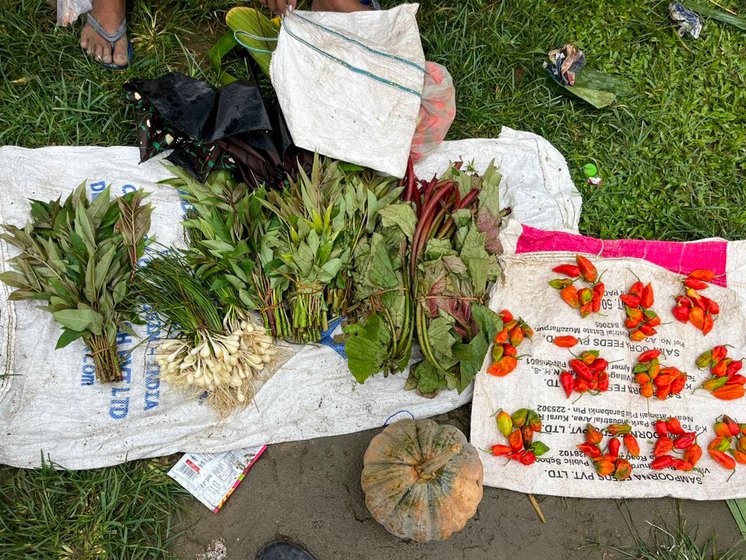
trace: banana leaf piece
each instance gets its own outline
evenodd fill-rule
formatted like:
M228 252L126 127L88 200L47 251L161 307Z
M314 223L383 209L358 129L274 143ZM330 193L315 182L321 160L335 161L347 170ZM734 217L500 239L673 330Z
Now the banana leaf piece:
M272 53L276 47L279 30L279 19L271 20L259 11L249 7L237 7L230 10L226 16L226 22L236 43L247 49L264 73L269 76L269 69Z
M588 69L585 69L576 76L575 86L568 86L558 85L571 94L587 102L597 109L601 109L607 107L616 101L617 96L623 96L629 93L631 89L627 81L620 77L607 74Z
M687 0L680 3L687 8L701 15L733 26L741 30L746 31L746 19L712 7L706 6L690 0Z

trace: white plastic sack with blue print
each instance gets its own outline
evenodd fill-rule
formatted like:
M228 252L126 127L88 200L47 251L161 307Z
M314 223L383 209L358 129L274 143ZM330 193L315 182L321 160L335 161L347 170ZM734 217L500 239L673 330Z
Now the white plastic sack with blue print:
M123 334L118 341L121 353L135 349L124 365L124 381L110 385L95 381L95 370L80 340L61 350L54 350L60 329L51 316L31 301L8 302L9 289L0 282L0 464L35 468L44 458L70 469L94 468L181 451L211 453L275 443L341 434L379 427L393 414L405 410L418 419L449 411L471 400L471 389L459 395L449 390L430 400L403 389L407 375L375 376L360 386L349 373L345 359L332 348L333 339L299 348L258 392L252 405L223 420L207 405L161 382L152 344L141 343L148 336L162 336L162 328L155 317L148 317L149 324L140 328L141 340ZM140 165L137 147L51 147L32 150L8 146L0 148L0 223L24 224L29 218L28 198L51 200L66 195L84 180L92 197L109 183L116 196L140 187L151 194L148 199L153 206L151 231L163 245L183 244L182 205L174 189L157 182L170 176L157 157ZM524 223L547 229L577 229L581 198L572 184L564 159L547 141L533 134L504 129L499 138L445 142L415 167L418 175L425 177L444 172L451 161L464 158L482 172L493 158L503 176L501 198ZM13 249L0 239L0 269L5 269Z
M404 176L419 112L425 74L425 60L416 19L418 4L405 4L390 10L340 13L293 11L284 18L270 67L271 80L294 142L297 146L341 160L365 166L399 178Z

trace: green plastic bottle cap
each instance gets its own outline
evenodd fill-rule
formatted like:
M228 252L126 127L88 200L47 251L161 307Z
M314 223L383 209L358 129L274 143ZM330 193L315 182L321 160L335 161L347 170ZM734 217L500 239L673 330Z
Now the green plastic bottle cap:
M585 173L587 177L592 177L597 175L598 171L597 166L592 163L586 163L583 168Z

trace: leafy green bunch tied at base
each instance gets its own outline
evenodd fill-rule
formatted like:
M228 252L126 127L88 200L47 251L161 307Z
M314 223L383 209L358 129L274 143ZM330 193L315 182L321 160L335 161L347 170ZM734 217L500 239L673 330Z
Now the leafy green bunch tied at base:
M178 178L165 181L179 190L192 207L184 224L190 244L186 258L224 304L240 309L258 311L268 331L275 337L299 343L318 342L328 326L330 319L352 313L350 262L357 246L373 233L378 212L397 199L401 191L396 179L382 177L368 170L316 156L310 175L299 168L298 179L289 178L283 190L258 189L254 191L225 175L213 174L203 185L180 170L171 168Z
M354 294L364 312L356 317L357 321L346 328L346 349L352 374L360 383L382 370L384 375L405 370L410 358L413 338L416 334L422 357L411 369L406 387L430 396L445 388L464 391L479 370L492 339L502 326L499 316L486 307L488 285L495 281L499 272L497 257L501 250L498 237L503 217L510 211L499 208L499 186L501 177L492 162L482 175L462 169L462 164L456 163L439 179L417 180L411 167L404 181L403 201L380 209L375 230L369 238L358 244L353 260Z
M14 288L9 300L38 300L47 302L46 308L63 328L56 348L61 348L80 338L84 340L93 359L98 380L106 383L121 380L120 364L116 344L117 330L130 330L126 323L138 321L136 306L128 296L138 261L150 240L146 236L150 228L151 206L143 203L146 193L137 191L112 200L108 187L90 202L86 196L86 186L82 183L62 204L59 200L48 202L31 200L31 218L23 228L4 224L1 238L21 251L7 262L12 270L0 274L0 281Z

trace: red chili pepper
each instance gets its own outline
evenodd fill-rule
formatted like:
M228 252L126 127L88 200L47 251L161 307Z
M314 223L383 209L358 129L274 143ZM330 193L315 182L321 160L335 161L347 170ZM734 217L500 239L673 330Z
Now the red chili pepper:
M684 435L679 436L675 439L673 444L675 449L679 449L682 450L687 448L695 442L696 438L696 433L689 433Z
M593 379L593 374L590 370L588 366L579 359L573 359L569 361L569 365L573 371L577 374L579 378L587 382L591 382Z
M695 443L687 449L684 454L684 459L690 463L695 467L703 453L702 447Z
M563 348L569 348L573 347L578 344L579 341L576 337L568 335L563 336L554 337L553 343L557 346Z
M574 390L577 392L581 393L585 392L589 390L589 386L588 382L578 377L576 377L573 382Z
M536 460L536 456L533 451L524 451L519 458L520 463L527 466L533 464Z
M709 288L709 283L690 277L685 279L684 283L686 287L697 290L703 290Z
M661 437L666 437L668 434L668 428L666 422L663 420L659 420L655 422L655 430L658 436Z
M709 449L708 452L713 459L714 460L726 469L731 470L735 469L736 465L734 459L722 452L717 450Z
M671 452L674 446L674 442L668 437L660 437L656 442L653 449L653 454L655 457L659 457Z
M626 318L625 321L625 326L629 329L636 329L642 321L642 318L638 319L634 319Z
M718 315L720 311L720 308L718 303L712 300L709 300L709 306L708 311L713 315Z
M654 328L647 324L641 324L639 327L639 331L643 333L646 337L653 336L657 332Z
M597 387L599 391L604 392L608 391L609 387L609 378L608 373L604 371L599 374L598 384Z
M563 264L553 268L552 271L572 278L576 278L580 276L581 272L579 267L571 264Z
M654 303L654 294L652 285L649 282L644 288L640 299L640 303L643 307L647 309L651 307Z
M581 274L583 278L587 281L592 283L596 282L598 277L598 273L596 267L592 264L590 260L585 257L581 255L576 255L576 261Z
M505 356L511 356L515 357L517 354L517 349L512 345L508 343L504 343L506 344L503 344L503 352Z
M497 457L505 455L512 451L511 447L506 445L493 445L491 448L491 452L493 456L497 456Z
M740 428L737 422L735 422L732 418L727 415L723 415L722 421L728 428L730 436L737 436L740 432Z
M650 468L654 470L660 470L668 467L672 465L673 461L673 457L668 455L664 455L656 458L651 462Z
M715 274L710 270L702 269L698 269L689 273L688 277L709 282L715 278Z
M684 459L674 458L673 457L671 466L677 470L684 471L690 471L693 469L693 465L689 462Z
M608 365L609 365L608 361L602 358L597 358L593 363L589 365L589 369L593 374L599 373L607 369Z
M630 455L634 457L639 457L640 453L640 449L639 444L635 436L630 433L625 435L623 440L626 448Z
M685 323L689 321L690 312L691 308L683 305L677 305L672 309L672 313L675 319L680 322Z
M630 287L629 294L630 294L639 298L641 299L644 288L643 282L637 281Z
M685 388L688 377L685 373L680 373L678 377L672 382L670 387L673 394L678 394Z
M742 369L743 365L743 359L735 361L732 361L728 366L726 374L729 377L731 377L737 373Z
M666 425L668 432L674 435L684 435L686 432L681 425L680 421L676 417L671 417L666 421Z
M618 456L621 445L620 440L616 437L612 437L608 443L608 453L612 456L615 461Z
M726 358L727 354L727 347L723 345L716 345L711 351L711 359L712 363L717 363Z
M714 318L710 313L706 313L703 318L702 329L703 335L707 335L710 331L711 332L714 326Z
M560 384L563 389L565 393L567 398L571 398L570 397L573 391L573 386L574 378L572 374L567 371L563 371L560 375Z
M661 351L656 349L652 349L642 353L637 359L638 363L645 363L657 358L661 355Z
M735 374L728 379L727 384L730 385L745 385L746 383L746 377L743 375L739 374Z
M636 308L640 306L640 298L636 296L628 294L624 294L620 296L620 300L626 305L632 308Z
M587 443L582 443L577 445L578 449L582 451L585 455L591 458L597 458L602 455L601 451L597 445L585 442Z
M501 319L504 324L508 323L514 320L514 317L510 311L506 309L503 309L499 314Z

